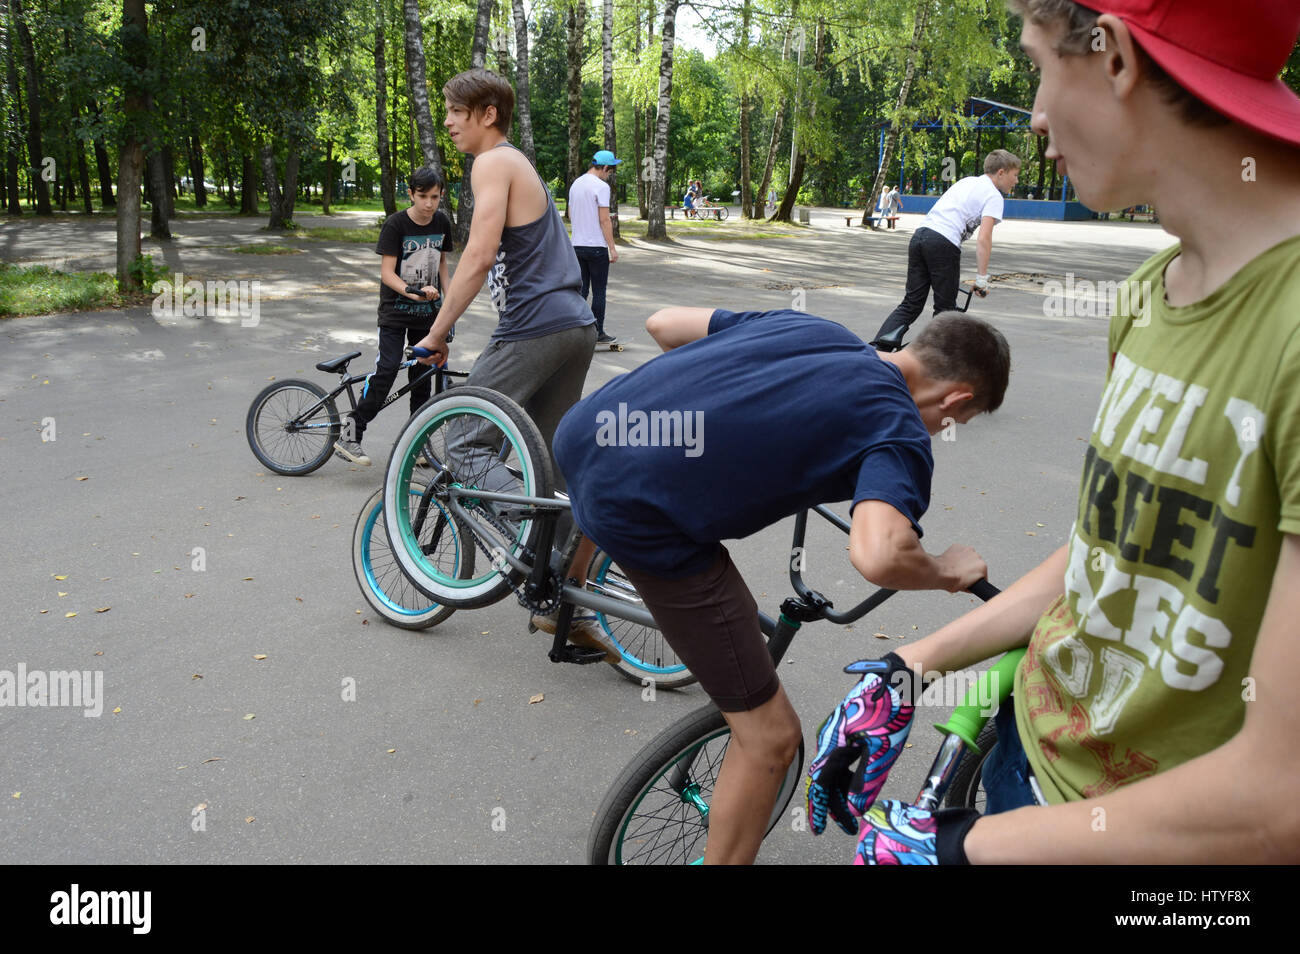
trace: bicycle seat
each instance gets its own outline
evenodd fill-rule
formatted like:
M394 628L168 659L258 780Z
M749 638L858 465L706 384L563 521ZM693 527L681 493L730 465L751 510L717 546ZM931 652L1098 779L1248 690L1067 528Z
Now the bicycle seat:
M319 370L325 372L333 372L340 371L345 368L348 363L361 355L361 351L355 351L348 354L333 358L316 364L315 367Z

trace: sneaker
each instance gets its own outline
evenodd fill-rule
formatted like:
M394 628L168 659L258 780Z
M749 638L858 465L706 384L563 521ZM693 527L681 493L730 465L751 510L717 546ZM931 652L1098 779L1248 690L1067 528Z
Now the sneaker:
M360 466L371 466L371 460L364 452L360 442L355 440L339 440L334 445L336 454L339 458Z
M597 342L599 344L610 343L616 341L616 337L603 332L598 335Z
M600 626L594 617L575 617L571 621L567 638L569 643L585 648L604 650L606 654L605 661L611 663L621 662L623 657L604 629ZM554 613L546 615L535 615L531 617L531 624L539 631L553 635L556 631L558 620L558 608Z

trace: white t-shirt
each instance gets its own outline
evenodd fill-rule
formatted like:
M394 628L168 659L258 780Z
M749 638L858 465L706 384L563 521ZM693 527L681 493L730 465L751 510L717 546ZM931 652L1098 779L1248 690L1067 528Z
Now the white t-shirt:
M610 185L595 174L588 172L578 178L569 189L568 208L572 229L571 240L574 247L609 247L600 227L599 208L608 208L610 204Z
M962 178L943 194L925 217L921 225L941 234L959 248L966 239L978 229L984 216L989 216L1000 222L1003 218L1004 198L988 175L981 175Z

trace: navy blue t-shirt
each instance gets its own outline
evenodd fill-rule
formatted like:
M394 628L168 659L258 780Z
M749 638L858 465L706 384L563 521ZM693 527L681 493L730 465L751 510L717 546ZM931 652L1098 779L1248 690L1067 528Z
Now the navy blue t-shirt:
M815 504L873 499L888 502L917 525L928 506L933 465L930 438L900 371L849 330L828 320L793 311L739 312L716 310L705 337L660 356L609 383L574 406L560 422L552 447L566 478L577 525L624 567L671 578L704 571L722 540L744 537Z

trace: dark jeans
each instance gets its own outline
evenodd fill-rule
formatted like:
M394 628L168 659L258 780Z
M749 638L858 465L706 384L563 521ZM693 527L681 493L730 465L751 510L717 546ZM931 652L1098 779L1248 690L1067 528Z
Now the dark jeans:
M982 767L982 780L987 798L985 814L994 814L1038 803L1028 780L1030 773L1027 757L1018 734L1012 701L1009 697L1001 705L995 717L998 740Z
M352 438L360 442L367 425L379 412L393 385L400 365L404 359L405 344L414 345L427 335L430 326L404 328L379 326L379 348L375 369L366 379L355 412L351 415L355 423ZM431 375L409 392L411 414L419 409L431 396L433 379ZM417 364L408 369L408 380L413 381L429 368Z
M877 333L873 345L884 340L900 329L905 332L921 313L931 289L934 293L933 311L937 313L955 308L959 281L961 250L945 237L923 226L914 233L909 243L907 285L904 299L888 317Z
M598 335L605 333L604 325L606 306L606 292L610 263L608 249L604 247L576 246L575 250L581 270L582 282L581 294L585 300L590 289L592 311L595 318Z

